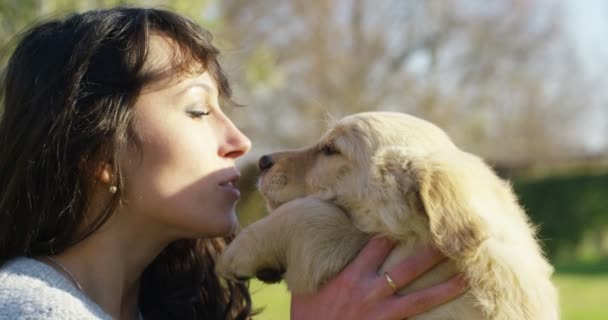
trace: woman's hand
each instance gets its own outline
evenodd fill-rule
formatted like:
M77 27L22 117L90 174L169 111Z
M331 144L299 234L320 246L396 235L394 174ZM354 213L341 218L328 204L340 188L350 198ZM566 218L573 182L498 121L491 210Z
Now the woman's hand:
M409 294L402 296L394 295L395 291L391 286L385 276L376 273L390 252L394 245L392 241L386 238L375 237L362 250L358 257L333 279L323 286L317 293L292 296L291 309L291 320L298 320L368 319L399 320L427 311L432 308L455 298L462 294L466 289L466 282L461 274L444 283ZM388 273L398 289L404 287L420 275L446 258L432 249L425 248L419 250L414 254L390 269Z

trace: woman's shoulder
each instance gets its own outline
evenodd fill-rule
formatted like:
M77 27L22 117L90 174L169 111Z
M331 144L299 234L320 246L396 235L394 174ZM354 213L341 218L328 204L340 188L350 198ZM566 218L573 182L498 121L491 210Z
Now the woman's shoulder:
M0 319L42 318L47 319L108 319L107 315L96 305L91 302L63 276L53 268L35 259L20 257L8 261L0 267Z
M41 294L58 293L63 292L68 293L72 291L69 281L51 267L35 259L23 257L19 257L8 261L0 266L0 297L7 298L24 295L28 297L31 295L39 296Z

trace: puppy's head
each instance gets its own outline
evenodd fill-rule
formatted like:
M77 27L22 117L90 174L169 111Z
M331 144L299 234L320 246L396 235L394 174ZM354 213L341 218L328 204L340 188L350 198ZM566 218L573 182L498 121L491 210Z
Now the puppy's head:
M426 232L439 249L450 256L465 252L477 246L486 236L476 211L483 210L484 205L477 205L475 196L480 190L493 190L500 182L480 159L459 150L442 130L429 122L400 113L380 112L368 112L347 117L337 122L315 145L303 149L280 152L264 156L260 160L261 177L258 185L271 210L295 198L313 195L332 202L349 212L354 223L365 232L389 232L395 235L412 230ZM488 191L487 199L493 195Z
M273 209L284 203L296 198L311 195L315 195L345 207L351 211L356 207L361 207L377 188L368 188L377 173L378 157L386 148L399 147L408 149L413 154L425 154L442 148L455 148L452 142L442 130L428 122L402 113L382 112L369 112L352 115L337 122L331 129L327 131L315 145L302 149L279 152L261 157L259 165L262 173L259 182L259 187L266 200L268 206Z

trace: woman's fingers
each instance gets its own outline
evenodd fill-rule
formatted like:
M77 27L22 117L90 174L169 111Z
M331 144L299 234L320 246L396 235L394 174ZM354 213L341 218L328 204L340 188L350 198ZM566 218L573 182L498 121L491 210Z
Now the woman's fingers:
M404 296L396 296L389 301L384 305L383 310L388 317L382 317L382 319L401 319L419 314L427 311L442 304L457 298L465 292L467 288L467 283L463 274L459 274L447 281L432 287L426 288Z
M415 253L396 265L390 268L387 272L389 277L398 289L404 287L419 276L433 267L446 258L446 257L436 250L430 247L425 247L415 251ZM384 274L380 274L376 281L376 288L380 288L378 292L380 296L388 296L392 295L397 291L390 285L389 280Z
M355 275L362 275L371 273L375 274L395 245L395 241L383 236L376 236L370 240L348 267L347 270Z
M466 284L463 277L456 277L444 283L403 296L395 295L383 274L378 277L377 272L394 246L394 242L385 237L374 237L361 251L356 259L343 271L325 284L316 293L292 295L291 314L291 319L381 319L398 320L421 313L457 297L465 291ZM404 286L423 272L445 258L430 248L424 248L416 251L414 255L390 269L390 275L396 282L395 286ZM383 294L379 294L381 290L385 290Z

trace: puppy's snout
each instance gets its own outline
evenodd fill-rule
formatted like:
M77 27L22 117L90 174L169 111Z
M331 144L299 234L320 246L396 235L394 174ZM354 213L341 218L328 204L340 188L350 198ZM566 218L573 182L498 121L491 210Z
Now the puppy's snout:
M258 164L260 171L264 171L271 168L274 164L274 163L271 156L269 155L263 155L259 160Z

